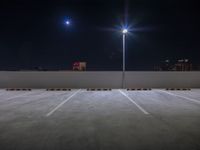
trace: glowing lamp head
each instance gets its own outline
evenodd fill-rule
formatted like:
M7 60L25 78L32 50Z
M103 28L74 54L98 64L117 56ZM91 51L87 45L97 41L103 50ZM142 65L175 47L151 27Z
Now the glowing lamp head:
M123 29L122 32L124 34L128 33L128 29Z
M66 21L66 23L65 21L66 25L70 25L70 21Z

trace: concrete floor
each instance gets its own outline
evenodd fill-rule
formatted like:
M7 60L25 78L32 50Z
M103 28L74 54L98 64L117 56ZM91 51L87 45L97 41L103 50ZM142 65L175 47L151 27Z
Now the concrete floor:
M191 91L167 91L163 90L141 91L111 90L113 91L87 91L83 89L79 90L52 92L43 90L23 91L10 91L0 90L0 150L200 150L200 90L194 89Z

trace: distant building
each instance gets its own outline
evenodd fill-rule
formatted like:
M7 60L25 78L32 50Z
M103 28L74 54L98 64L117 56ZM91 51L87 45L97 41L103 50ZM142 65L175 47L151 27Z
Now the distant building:
M154 70L157 71L170 71L172 67L170 60L164 60L166 61L162 61L160 65L154 67Z
M170 62L172 61L168 60L163 61L160 65L154 67L154 70L157 71L191 71L193 70L193 66L191 62L187 59L180 59L182 60L178 60L176 63L172 63Z
M73 64L73 71L86 71L86 62L76 62L74 63Z
M176 71L192 71L193 70L192 66L192 62L191 64L188 59L180 59L182 60L178 60L178 61L174 66L173 70Z

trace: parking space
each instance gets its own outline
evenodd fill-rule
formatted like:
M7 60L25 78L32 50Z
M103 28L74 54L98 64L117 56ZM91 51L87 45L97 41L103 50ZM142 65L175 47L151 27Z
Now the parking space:
M184 150L193 149L195 150L200 148L199 138L200 140L200 90L196 89L189 91L168 91L157 89L150 91L130 91L117 89L110 91L88 91L84 89L75 89L71 91L48 91L41 89L42 90L22 91L10 91L0 90L0 149L5 150L28 150L40 150L44 149L53 150L57 149L62 150L66 149L71 150L79 149L84 150L96 149L103 150L109 150L113 149L118 150L145 149Z

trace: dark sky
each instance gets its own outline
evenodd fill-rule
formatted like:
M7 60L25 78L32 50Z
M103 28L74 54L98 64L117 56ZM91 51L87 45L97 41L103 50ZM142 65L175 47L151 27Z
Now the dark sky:
M200 34L200 13L197 1L191 0L113 0L44 0L36 1L38 0L1 0L0 5L0 70L33 69L37 67L41 67L50 70L60 69L65 70L71 69L73 61L87 61L89 70L120 70L122 67L122 36L120 32L120 27L123 22L129 23L127 25L132 25L131 30L133 30L127 37L126 61L128 70L152 70L153 66L158 64L165 59L175 60L184 58L188 58L195 64L200 64L200 40L199 36ZM66 19L71 19L71 25L66 27L65 23Z

